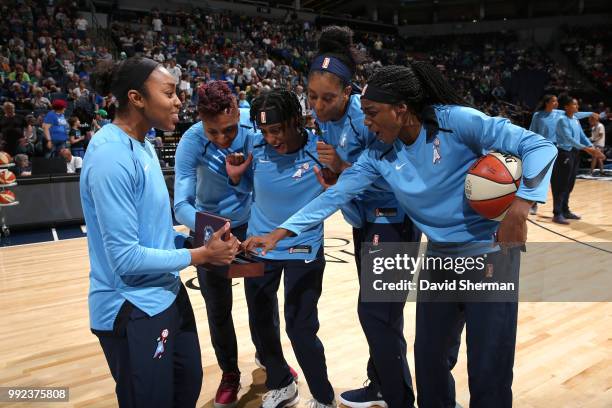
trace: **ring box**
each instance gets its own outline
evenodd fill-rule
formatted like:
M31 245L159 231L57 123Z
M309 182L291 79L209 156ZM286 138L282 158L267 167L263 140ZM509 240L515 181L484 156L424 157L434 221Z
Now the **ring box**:
M253 277L264 276L265 265L262 261L243 253L239 253L230 265L218 266L210 264L203 264L199 266L222 275L229 279L236 278ZM230 220L212 213L206 212L196 212L196 227L194 243L197 248L208 243L214 233L223 227ZM222 238L224 240L229 240L231 229L226 232Z

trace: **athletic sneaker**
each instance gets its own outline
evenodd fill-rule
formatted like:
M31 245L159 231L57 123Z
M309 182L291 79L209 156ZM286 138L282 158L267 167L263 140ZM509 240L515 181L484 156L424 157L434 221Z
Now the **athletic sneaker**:
M556 215L552 218L552 222L559 224L565 225L569 225L570 224L569 222L564 216L560 215Z
M337 406L335 399L330 403L329 404L325 404L320 402L313 398L306 403L307 408L336 408Z
M370 381L368 385L358 389L346 391L340 394L339 400L345 406L353 408L367 408L373 406L378 406L384 408L388 407L376 385Z
M567 219L580 220L581 218L582 217L570 211L568 212L563 214L563 216Z
M265 365L259 360L259 356L257 352L255 355L255 364L261 369L265 371L266 369ZM289 368L290 372L296 383L298 382L298 374L290 365Z
M262 396L262 403L260 408L281 408L293 406L297 404L299 400L298 388L295 382L291 382L289 385L283 388L271 390Z
M238 397L237 399L238 393L241 387L240 382L240 373L224 373L222 377L221 382L217 390L213 404L215 408L232 408L237 405Z

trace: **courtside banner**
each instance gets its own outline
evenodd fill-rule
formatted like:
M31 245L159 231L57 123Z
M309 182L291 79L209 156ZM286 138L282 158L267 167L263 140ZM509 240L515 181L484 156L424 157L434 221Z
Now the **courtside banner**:
M361 258L361 300L368 302L402 302L406 301L437 302L612 302L612 280L609 275L612 268L612 242L576 243L530 243L509 248L501 248L497 245L488 243L436 243L385 243L376 241L362 245Z

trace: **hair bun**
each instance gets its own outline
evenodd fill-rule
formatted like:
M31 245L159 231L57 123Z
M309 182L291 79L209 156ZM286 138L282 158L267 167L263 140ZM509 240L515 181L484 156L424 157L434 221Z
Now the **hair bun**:
M319 54L328 53L336 53L340 50L349 50L353 45L353 32L349 27L343 26L344 27L336 26L328 26L323 29L318 41L318 48Z

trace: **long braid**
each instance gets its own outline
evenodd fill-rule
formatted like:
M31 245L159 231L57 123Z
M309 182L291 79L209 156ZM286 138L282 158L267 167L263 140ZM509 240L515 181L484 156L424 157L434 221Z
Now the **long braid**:
M404 102L408 105L418 114L423 111L424 106L436 104L470 106L456 91L448 82L437 69L430 64L425 62L414 62L410 67L394 65L383 67L374 72L368 81L369 84L385 90L396 92L403 96Z
M424 102L429 105L434 104L456 105L469 106L462 96L458 94L456 90L446 79L437 68L427 62L419 61L411 64L411 67L419 79L424 91Z

